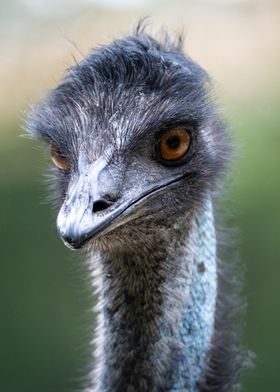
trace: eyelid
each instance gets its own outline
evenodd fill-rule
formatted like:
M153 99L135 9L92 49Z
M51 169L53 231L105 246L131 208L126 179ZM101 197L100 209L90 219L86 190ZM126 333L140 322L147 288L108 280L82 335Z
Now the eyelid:
M191 137L193 133L195 128L196 128L196 125L191 122L171 122L158 127L157 126L156 139L160 139L164 134L171 131L176 128L184 128L188 132Z

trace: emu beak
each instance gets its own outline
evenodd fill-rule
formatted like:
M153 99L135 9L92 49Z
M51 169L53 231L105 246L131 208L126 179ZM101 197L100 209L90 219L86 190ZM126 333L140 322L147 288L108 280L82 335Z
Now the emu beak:
M119 213L119 209L113 209L109 208L113 203L112 199L117 199L118 187L110 177L106 168L106 162L100 158L94 165L79 176L75 183L69 186L67 196L59 212L57 219L57 227L59 234L66 245L73 249L79 249L89 239L97 235L106 228Z
M143 205L147 199L154 197L158 197L158 194L171 187L176 187L183 177L172 178L168 181L156 183L138 191L135 197L123 196L119 197L121 184L116 184L110 177L103 161L95 164L92 171L88 171L80 175L75 184L68 190L68 194L61 208L57 218L57 229L62 239L67 246L73 249L79 249L90 239L95 238L138 216L140 210L138 207ZM115 195L115 203L101 197L103 195ZM142 217L144 211L141 209Z

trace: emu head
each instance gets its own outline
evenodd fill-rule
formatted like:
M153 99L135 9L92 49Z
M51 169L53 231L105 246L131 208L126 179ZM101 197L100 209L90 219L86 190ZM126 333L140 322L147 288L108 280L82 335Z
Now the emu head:
M97 247L109 247L113 244L128 244L145 238L145 232L155 237L160 227L167 229L196 209L202 207L205 194L211 190L218 174L223 166L225 137L222 124L208 93L209 79L206 73L194 62L183 54L181 44L166 40L160 43L145 33L139 32L94 50L80 63L71 68L62 82L45 100L35 107L28 120L28 128L33 137L42 139L49 144L54 165L53 172L59 194L60 209L57 220L58 231L64 242L73 248L79 248L85 244Z

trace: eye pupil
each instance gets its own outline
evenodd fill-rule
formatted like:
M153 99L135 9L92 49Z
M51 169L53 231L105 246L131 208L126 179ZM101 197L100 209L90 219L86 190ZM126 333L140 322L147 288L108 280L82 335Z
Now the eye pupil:
M167 140L166 142L167 146L171 149L177 149L180 145L181 141L179 137L177 136L170 136Z

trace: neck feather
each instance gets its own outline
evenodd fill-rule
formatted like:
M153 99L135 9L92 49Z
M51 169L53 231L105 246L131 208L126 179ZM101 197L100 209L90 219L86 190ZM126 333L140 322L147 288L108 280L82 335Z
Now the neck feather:
M194 392L199 391L198 384L206 369L214 330L217 284L216 261L216 242L211 200L208 200L203 211L192 215L177 223L169 230L159 228L157 238L150 242L148 231L146 241L136 249L132 248L111 254L103 252L93 258L93 268L99 276L95 283L99 291L98 312L98 324L96 334L95 370L92 374L93 386L89 391L107 392L184 391Z

